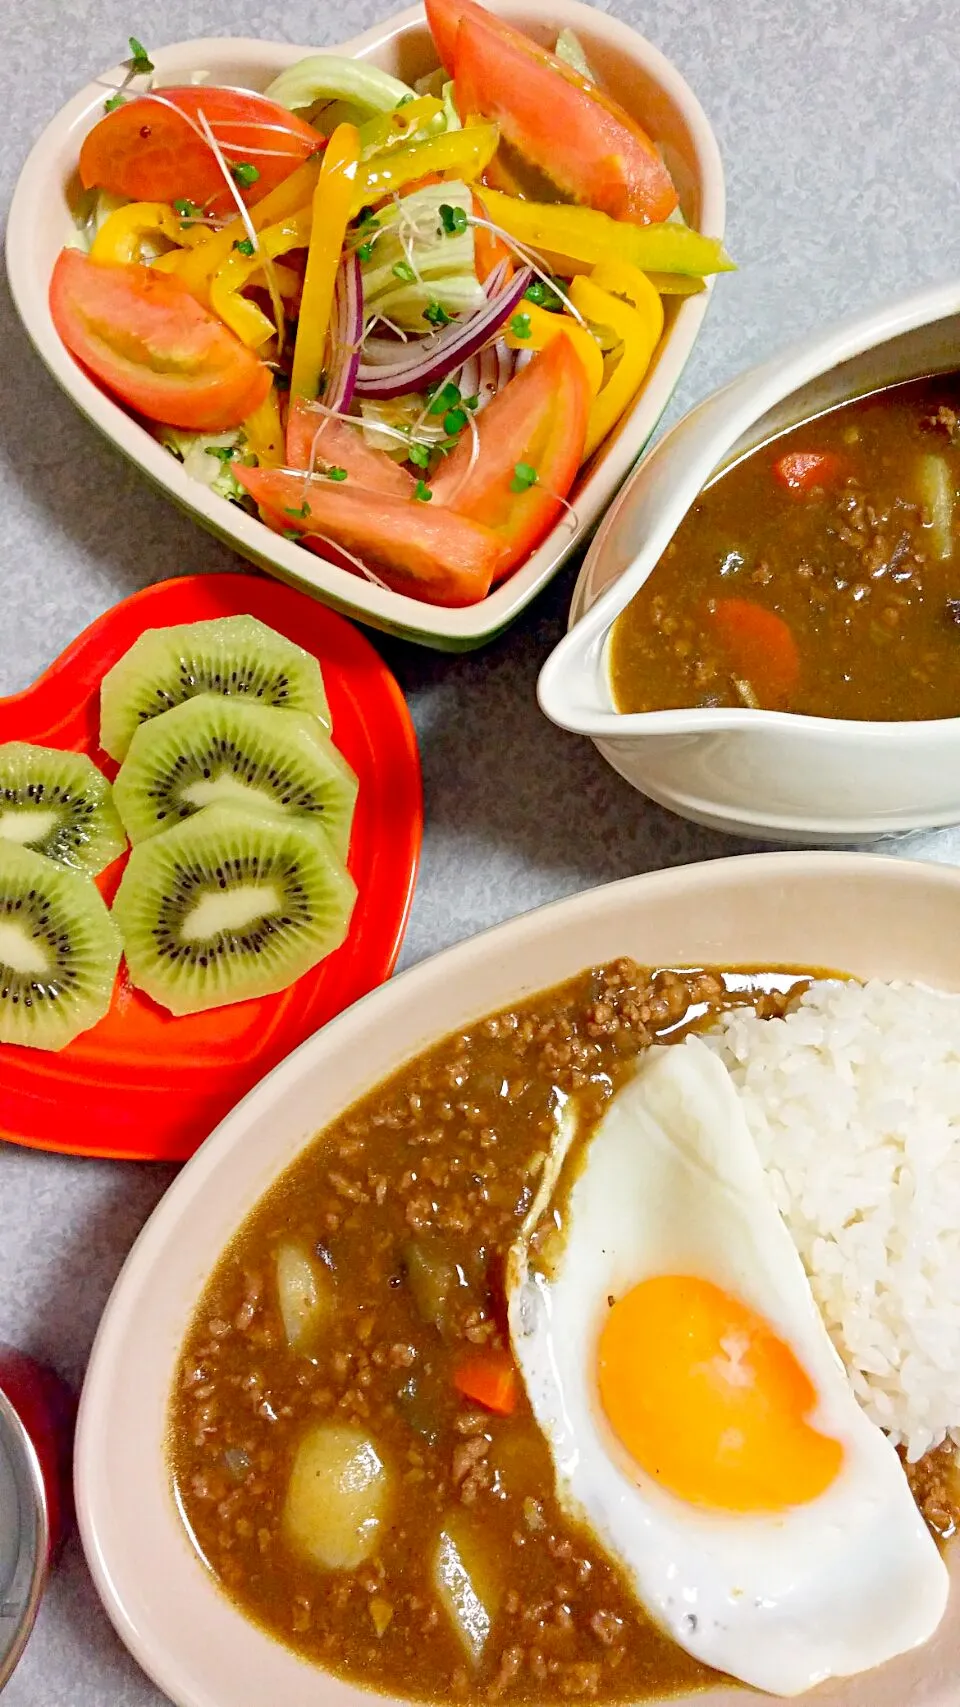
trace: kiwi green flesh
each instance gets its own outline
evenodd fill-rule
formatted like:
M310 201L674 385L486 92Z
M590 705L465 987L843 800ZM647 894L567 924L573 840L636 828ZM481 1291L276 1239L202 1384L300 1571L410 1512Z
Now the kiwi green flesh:
M58 866L41 855L11 842L0 841L0 1042L51 1050L60 1050L93 1025L108 1011L121 952L120 934L95 886L80 874Z
M17 742L0 745L0 840L26 847L54 861L92 877L97 875L126 848L126 837L113 801L110 785L92 761L82 754Z
M335 852L345 859L350 839L358 779L333 745L313 721L297 714L203 694L139 728L115 783L115 800L130 839L135 844L190 818L204 808L232 798L307 820L327 835Z
M292 710L317 718L323 727L330 730L329 710L320 665L312 655L248 614L145 632L104 679L101 689L101 746L118 761L124 759L134 734L141 725L200 694L211 693L277 709Z
M134 847L113 908L123 933L131 982L178 1016L278 992L293 983L339 946L346 936L356 897L354 882L321 833L307 823L241 802L226 802L208 807L177 826Z

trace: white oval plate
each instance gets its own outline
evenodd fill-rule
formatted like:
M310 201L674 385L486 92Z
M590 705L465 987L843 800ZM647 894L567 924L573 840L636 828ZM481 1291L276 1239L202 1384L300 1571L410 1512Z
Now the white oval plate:
M451 949L380 988L303 1045L232 1112L174 1182L133 1248L103 1316L83 1393L77 1436L76 1484L79 1519L87 1559L110 1618L139 1663L180 1707L372 1707L372 1696L305 1662L251 1623L223 1596L191 1547L172 1498L164 1457L167 1407L181 1345L208 1274L258 1199L317 1132L416 1053L456 1029L598 963L628 954L647 966L798 964L915 980L960 992L960 871L855 854L799 853L741 857L632 878L547 906ZM957 1707L960 1702L960 1614L956 1598L933 1642L877 1672L821 1690L803 1700L841 1707ZM772 1698L720 1686L704 1694L674 1698L670 1707L741 1707Z
M509 625L593 529L652 434L686 363L706 311L710 292L667 302L667 330L633 408L587 466L571 494L577 521L563 520L522 567L478 605L446 610L371 584L272 533L263 523L194 482L156 439L76 365L57 336L48 307L48 286L56 256L74 228L68 198L83 137L102 114L105 94L124 80L119 67L84 88L52 121L31 151L17 184L8 221L7 268L15 304L34 345L55 379L87 417L165 493L220 538L258 566L309 591L341 612L395 635L445 650L468 650L491 639ZM546 8L531 0L502 0L493 7L548 43L564 25L576 31L605 86L643 121L662 147L675 179L687 221L709 236L723 237L725 208L723 173L715 137L695 96L669 60L625 24L577 0L557 0ZM277 42L210 37L154 51L157 85L185 82L202 70L210 80L262 90L284 69L314 49ZM343 44L337 51L368 60L411 82L437 63L419 4Z

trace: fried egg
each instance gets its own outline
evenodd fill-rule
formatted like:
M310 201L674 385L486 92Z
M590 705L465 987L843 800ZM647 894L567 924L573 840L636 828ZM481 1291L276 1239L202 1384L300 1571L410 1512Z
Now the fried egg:
M773 1694L796 1695L825 1680L867 1670L929 1639L945 1611L948 1571L913 1500L897 1454L884 1435L861 1411L815 1304L795 1246L778 1213L736 1093L723 1064L697 1039L650 1050L582 1144L573 1118L565 1118L506 1272L512 1346L537 1421L551 1450L559 1503L620 1565L639 1603L681 1646L705 1664Z

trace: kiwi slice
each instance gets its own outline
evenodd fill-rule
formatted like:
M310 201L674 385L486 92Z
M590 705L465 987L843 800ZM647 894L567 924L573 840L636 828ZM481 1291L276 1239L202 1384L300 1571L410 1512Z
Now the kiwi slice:
M329 730L331 722L320 666L314 657L252 616L239 615L144 632L119 662L105 675L101 687L101 747L117 761L123 760L138 726L200 694L213 693L278 709L299 711L317 718Z
M345 939L356 898L355 884L325 837L304 821L238 800L210 806L181 824L134 847L114 903L114 914L123 932L129 974L133 983L175 1014L182 1015L270 994L286 988L337 948Z
M227 799L244 799L311 822L328 835L333 850L346 858L358 785L356 776L315 721L296 713L269 709L241 700L202 694L138 729L114 786L115 801L128 835L135 844L166 830L208 806Z
M19 742L0 745L0 842L16 843L91 877L97 875L126 848L126 840L107 780L86 755Z
M108 1010L122 948L121 936L96 887L77 872L58 866L34 851L10 841L0 840L0 1042L58 1051L102 1018Z

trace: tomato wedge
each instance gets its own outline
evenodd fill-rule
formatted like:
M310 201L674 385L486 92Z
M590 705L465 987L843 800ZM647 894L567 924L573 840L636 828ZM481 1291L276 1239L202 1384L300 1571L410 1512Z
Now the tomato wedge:
M342 547L363 559L390 588L426 602L449 607L476 603L487 595L503 554L503 541L490 529L436 504L384 493L372 498L371 493L342 482L285 471L234 467L238 480L277 524L303 535L303 542L321 555L330 555L319 535L326 534Z
M457 42L460 23L467 6L467 0L425 0L427 22L441 65L450 77L454 77ZM475 10L482 11L478 5Z
M84 188L98 187L135 200L171 202L184 198L215 214L235 210L235 203L214 153L203 134L199 115L204 115L225 158L245 203L254 205L324 143L319 132L292 113L264 96L226 88L192 86L165 88L160 92L135 97L102 118L86 137L80 150L79 171Z
M301 398L291 401L286 436L286 461L289 468L306 470L310 467L316 440L318 471L330 466L346 469L347 477L368 489L409 499L413 498L416 482L412 475L383 452L366 444L361 430L330 417L323 417Z
M504 139L568 195L611 216L636 223L666 220L677 204L677 194L664 162L647 133L620 105L554 55L502 19L471 0L425 0L428 22L444 67L453 72L459 112L497 120Z
M179 280L138 264L98 264L77 250L64 249L55 264L50 289L50 310L58 333L70 353L125 403L149 419L190 430L217 432L237 426L264 402L272 384L270 372L221 321L201 306Z
M476 418L481 451L470 473L471 445L465 434L434 482L435 502L448 505L459 514L482 523L501 537L505 552L494 577L499 581L528 556L558 520L582 459L592 393L584 365L569 339L559 334L520 371ZM524 473L535 472L536 484L515 492L519 467Z

